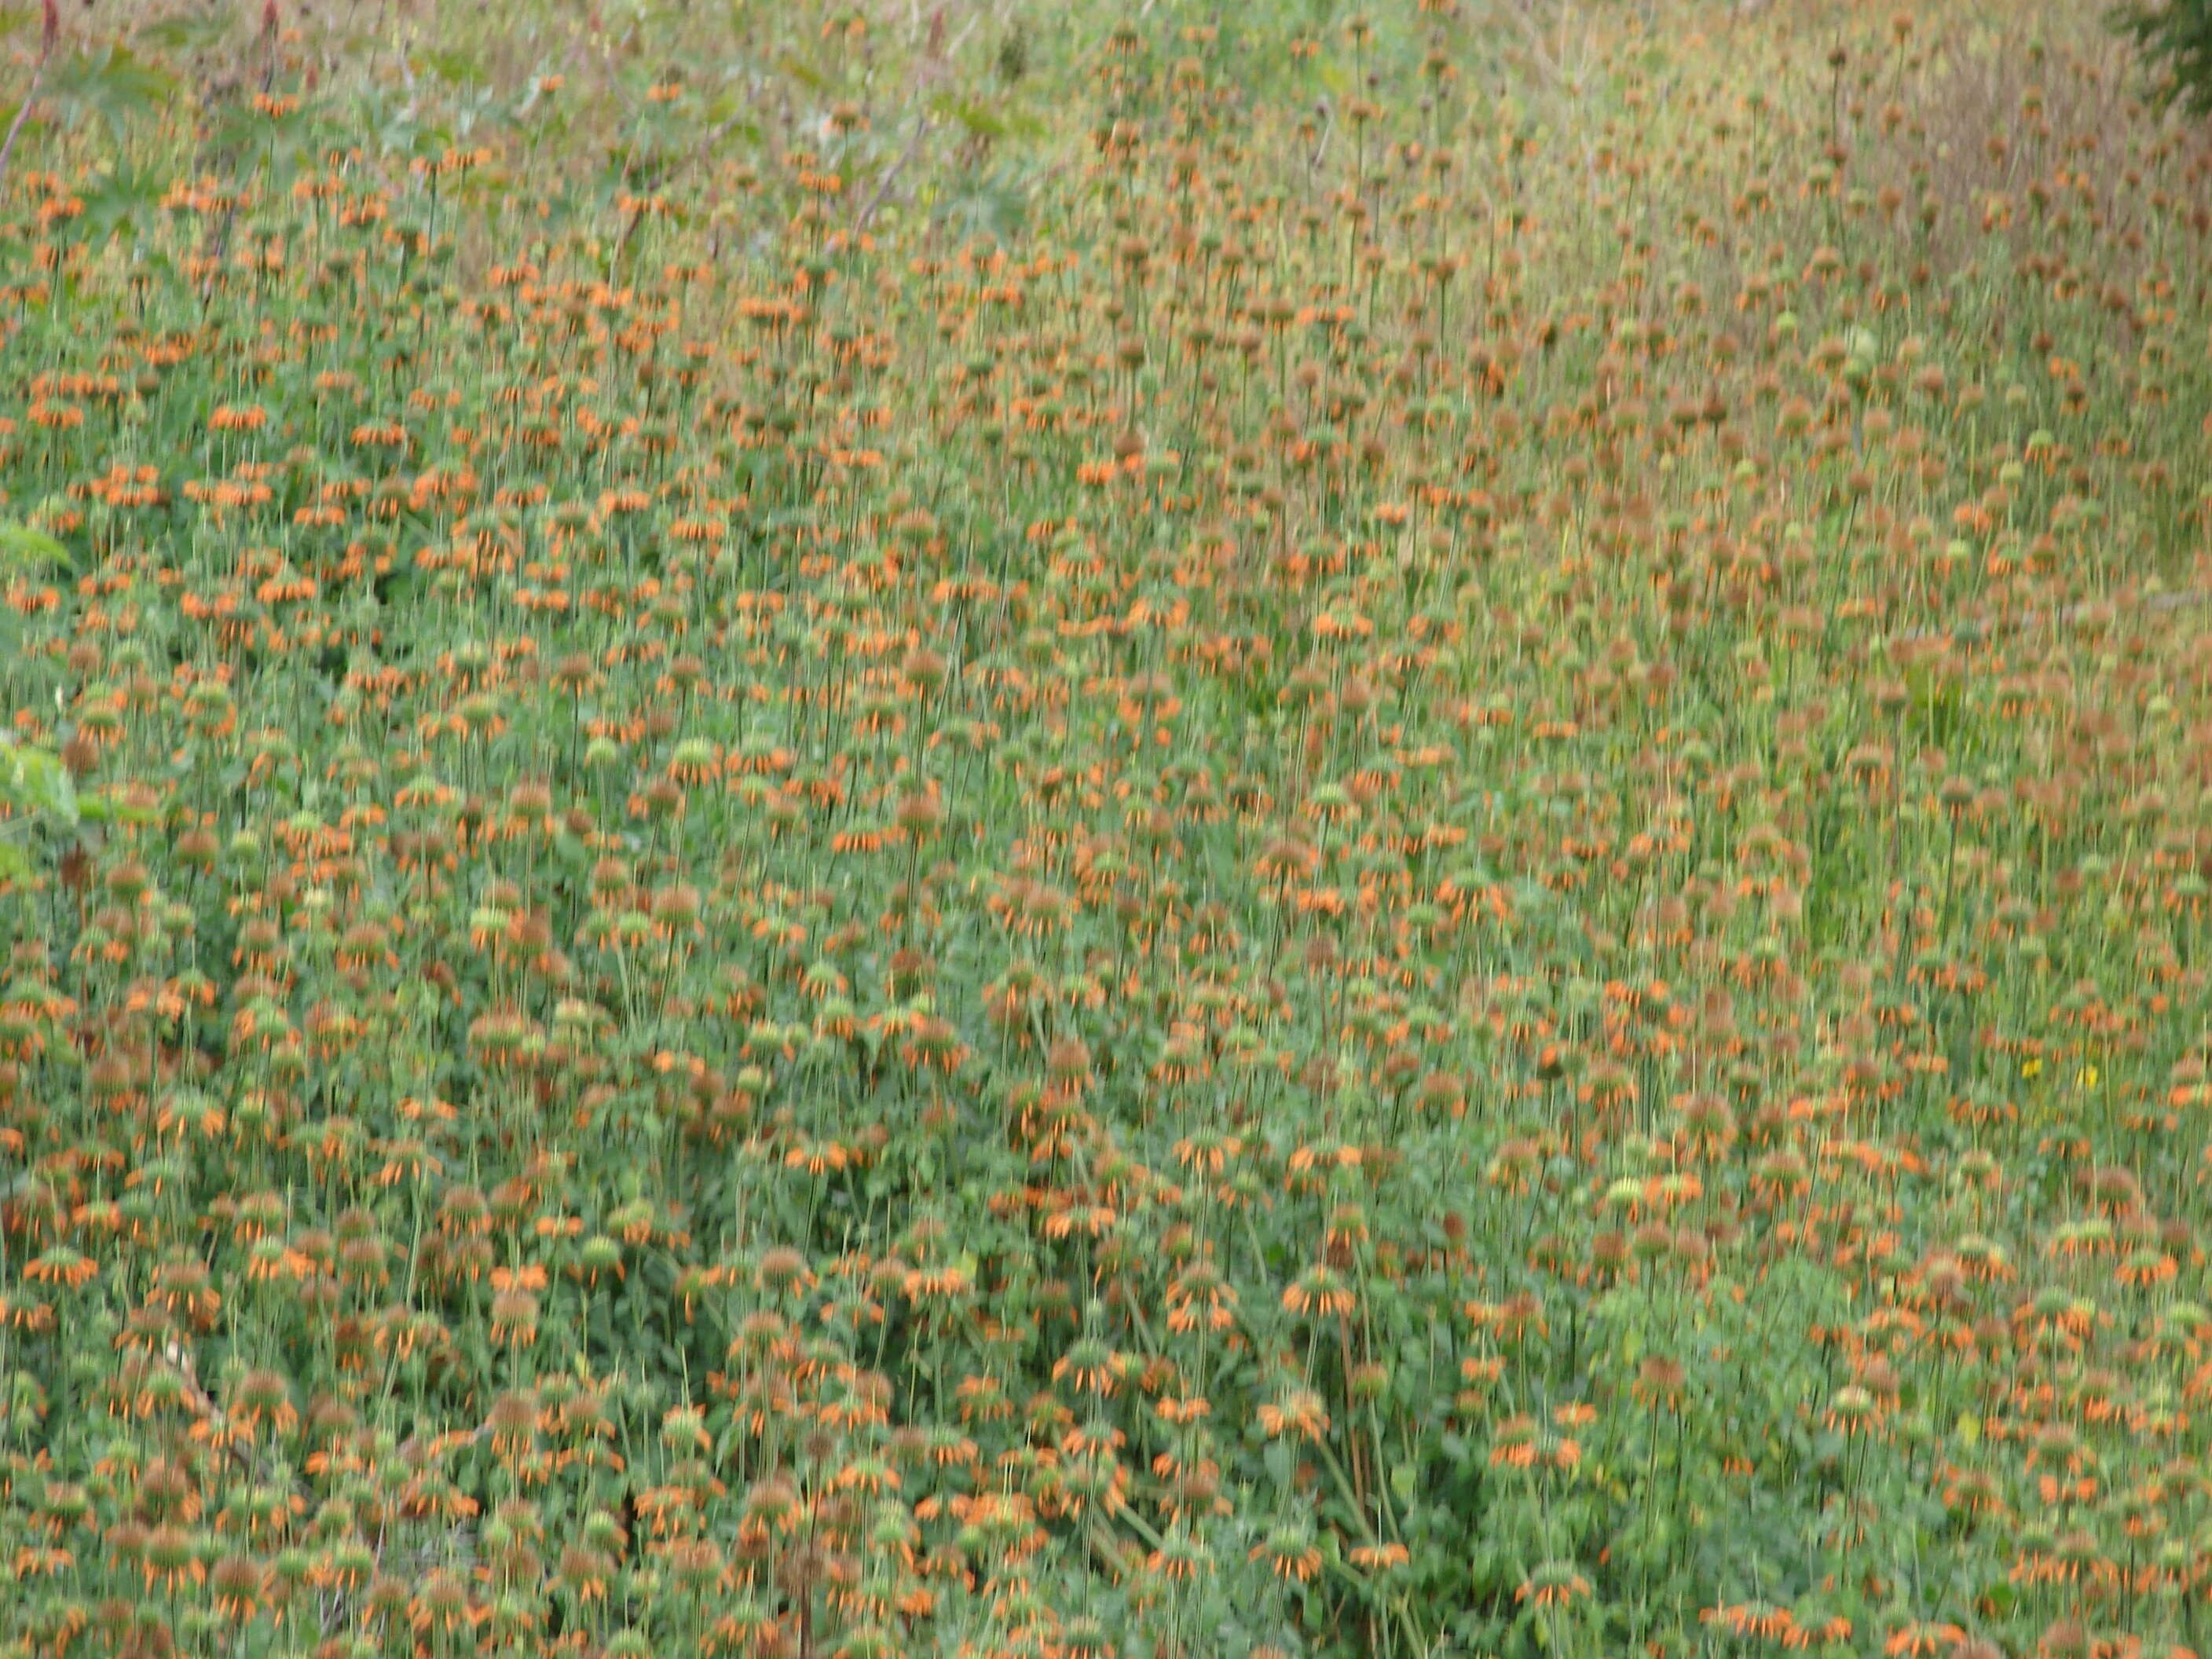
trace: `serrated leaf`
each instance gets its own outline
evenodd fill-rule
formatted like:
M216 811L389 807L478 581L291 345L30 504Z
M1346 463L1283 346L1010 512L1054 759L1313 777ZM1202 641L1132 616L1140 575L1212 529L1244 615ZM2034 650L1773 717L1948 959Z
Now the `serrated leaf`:
M97 115L109 128L112 136L120 139L125 125L132 115L165 106L176 90L175 78L146 63L118 41L103 56L82 55L71 58L53 77L52 94L64 109L65 124L72 126L87 114Z

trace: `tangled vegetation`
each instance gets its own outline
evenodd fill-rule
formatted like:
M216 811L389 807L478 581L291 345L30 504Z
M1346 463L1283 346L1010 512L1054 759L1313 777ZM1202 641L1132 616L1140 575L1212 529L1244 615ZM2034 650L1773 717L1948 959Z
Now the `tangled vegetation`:
M330 5L45 9L6 39L27 89L0 155L0 685L9 712L0 1015L0 1650L8 1659L1387 1656L2160 1659L2202 1650L2212 1570L2206 912L2212 861L2212 143L2145 98L2124 44L2072 8L1770 4L1261 6Z

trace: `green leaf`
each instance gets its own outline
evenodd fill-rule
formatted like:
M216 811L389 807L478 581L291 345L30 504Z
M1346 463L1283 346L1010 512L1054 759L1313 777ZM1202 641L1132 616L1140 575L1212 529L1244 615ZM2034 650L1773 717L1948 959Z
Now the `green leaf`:
M79 55L70 58L55 76L52 92L64 109L65 124L72 126L87 115L97 115L118 141L131 117L165 107L177 89L174 77L145 63L118 41L101 56Z
M120 234L126 242L136 243L142 230L153 222L167 185L164 176L133 167L110 173L98 189L83 193L84 211L76 222L77 234L93 248L103 246L112 237Z
M1411 1462L1401 1462L1393 1468L1389 1478L1390 1490L1401 1507L1413 1504L1418 1489L1418 1469Z
M29 808L74 824L80 816L74 785L67 769L50 750L9 741L0 744L0 798L15 806Z
M958 194L947 197L937 204L933 217L964 238L981 238L1000 243L1009 240L1018 234L1029 218L1029 181L1026 174L1004 167L994 169Z
M481 64L464 51L455 49L426 54L421 60L427 68L444 80L456 86L482 86L489 77Z
M52 535L17 521L0 521L0 566L17 571L45 568L70 568L74 562L66 546Z
M957 121L972 135L995 139L1004 137L1012 130L1008 122L988 107L950 94L942 94L932 100L929 107L933 113Z

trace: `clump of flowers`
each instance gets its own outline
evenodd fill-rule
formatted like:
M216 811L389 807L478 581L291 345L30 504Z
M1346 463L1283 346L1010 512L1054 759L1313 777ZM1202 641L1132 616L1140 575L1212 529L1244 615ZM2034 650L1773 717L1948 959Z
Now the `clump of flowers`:
M2055 7L2014 51L1962 4L1812 22L1778 7L1719 29L1687 0L1552 38L1426 0L1316 27L1149 8L1036 29L838 10L763 42L688 12L520 87L415 64L410 116L365 137L313 19L271 4L248 40L154 27L100 58L52 10L0 198L0 329L23 371L0 400L9 739L54 781L6 797L0 929L0 1641L11 1653L707 1656L1863 1652L1942 1659L2194 1652L2205 1552L2207 925L2206 145L2138 106L2102 38ZM185 50L251 54L183 120L125 95ZM790 78L757 134L689 70L742 54Z

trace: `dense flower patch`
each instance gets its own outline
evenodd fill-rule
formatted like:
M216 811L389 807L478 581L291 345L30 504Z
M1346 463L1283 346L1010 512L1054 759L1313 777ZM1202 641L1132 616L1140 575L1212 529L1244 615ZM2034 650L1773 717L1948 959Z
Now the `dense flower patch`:
M156 124L27 140L7 179L0 511L67 556L9 575L0 677L16 739L66 763L84 821L15 820L26 861L0 896L0 1638L9 1654L763 1656L1568 1653L2153 1656L2199 1649L2212 1561L2205 1244L2212 646L2207 611L2212 146L2136 107L2118 46L2058 15L2031 46L1984 38L1967 6L1836 19L1613 12L1534 50L1544 96L1499 83L1482 18L1428 3L1309 29L1150 6L1096 18L1057 117L1061 161L943 213L893 212L902 105L853 75L765 165L739 151L586 201L532 172L523 129L491 122L404 150L352 130L281 36L221 142ZM712 125L683 76L654 72L649 118ZM978 170L1009 140L961 105Z

